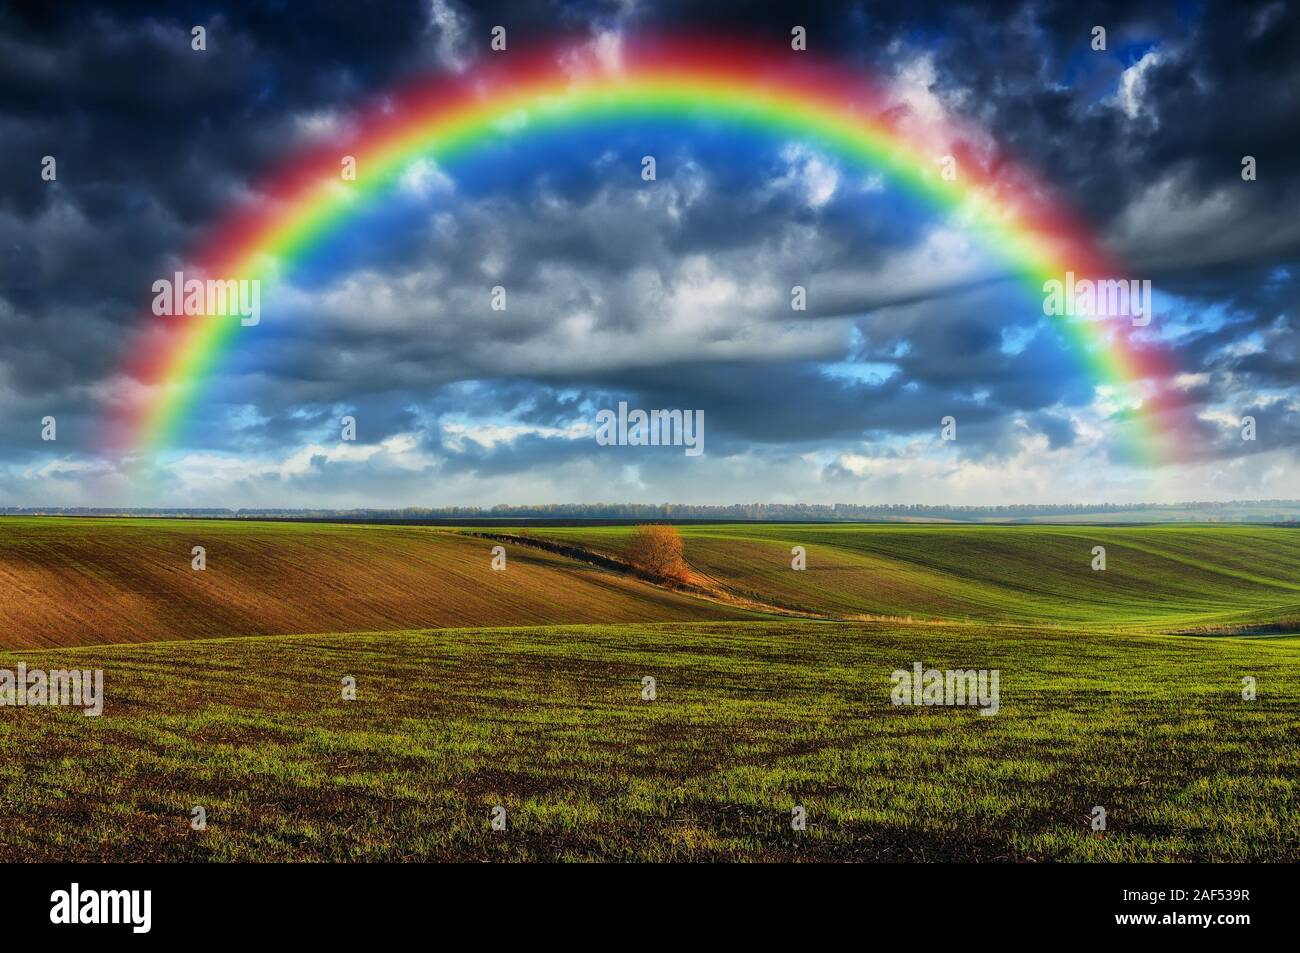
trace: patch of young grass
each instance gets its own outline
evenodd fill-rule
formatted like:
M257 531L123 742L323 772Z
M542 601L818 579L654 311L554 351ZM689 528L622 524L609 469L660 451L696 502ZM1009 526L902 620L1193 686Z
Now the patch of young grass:
M100 719L72 710L0 707L0 860L544 860L1300 860L1300 644L1291 640L1193 638L975 626L922 626L803 622L562 626L283 637L0 653L0 667L104 668L107 704ZM1000 713L986 718L972 708L894 706L889 674L916 661L927 667L1000 670ZM1088 826L1094 806L1106 807L1109 828L1100 836ZM494 833L488 819L495 804L507 808L508 830ZM791 808L807 808L807 831L791 830ZM189 829L196 804L207 808L208 830ZM341 678L357 678L358 700L341 699ZM643 676L656 679L657 700L641 700ZM1257 678L1258 698L1241 698L1245 675Z

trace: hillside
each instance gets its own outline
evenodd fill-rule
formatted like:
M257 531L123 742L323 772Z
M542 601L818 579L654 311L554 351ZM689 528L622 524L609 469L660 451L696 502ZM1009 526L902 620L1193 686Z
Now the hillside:
M635 579L535 549L512 548L505 572L490 569L490 543L426 528L175 520L2 519L0 525L0 649L328 631L349 632L429 627L743 618L745 613L663 590ZM191 569L191 549L198 544L207 550L207 570Z
M1124 625L1163 630L1200 629L1293 622L1300 617L1300 528L1214 525L1111 527L903 525L891 524L728 524L681 526L689 564L730 591L801 610L837 616L877 616L1101 627ZM532 528L532 535L578 545L609 555L621 552L631 526ZM791 570L791 548L797 544L807 549L807 570ZM1106 548L1106 571L1091 569L1093 546Z
M741 619L778 612L837 619L901 619L1178 632L1292 627L1300 616L1300 530L1277 527L1213 526L1082 527L861 524L708 524L681 527L688 562L711 597L662 589L609 566L594 565L586 554L619 557L632 526L531 527L528 538L507 540L507 570L490 569L492 540L480 529L379 525L226 521L5 518L0 530L0 649L328 631L351 632L418 628ZM807 549L807 570L790 569L792 545ZM191 569L191 548L207 548L207 570ZM1092 571L1092 547L1106 547L1107 570ZM554 544L570 547L571 554L538 548Z

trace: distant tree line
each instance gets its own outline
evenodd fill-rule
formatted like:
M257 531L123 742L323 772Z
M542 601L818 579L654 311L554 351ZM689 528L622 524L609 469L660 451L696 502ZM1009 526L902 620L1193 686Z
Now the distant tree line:
M1170 504L1138 503L1022 504L995 506L936 504L869 504L743 503L716 505L610 503L606 502L514 505L345 509L113 508L75 507L2 507L1 515L114 516L264 519L268 518L388 520L419 519L572 519L861 521L934 520L974 521L987 520L1023 520L1056 517L1149 514L1151 519L1246 519L1282 521L1300 519L1300 500L1261 500L1257 501L1194 501Z

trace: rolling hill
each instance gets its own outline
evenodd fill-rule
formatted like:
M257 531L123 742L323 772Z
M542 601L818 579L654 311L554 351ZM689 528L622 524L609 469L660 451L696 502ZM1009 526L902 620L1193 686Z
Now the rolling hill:
M1164 630L1250 627L1300 620L1300 529L1260 526L989 526L869 524L720 524L680 526L688 563L725 590L802 611L841 617L885 617L1111 628L1118 625ZM631 526L534 528L530 534L612 555L620 554ZM807 570L791 570L791 549L798 544L807 550ZM1091 569L1095 545L1106 549L1106 570Z
M700 586L694 591L673 591L634 577L619 561L632 526L552 527L491 531L412 526L224 521L5 518L0 527L0 649L258 635L546 624L699 621L795 615L842 620L901 620L1181 632L1295 629L1300 615L1300 530L1252 526L987 526L868 524L718 524L681 526L687 559ZM491 570L491 548L506 545L507 570ZM807 570L791 570L791 547L806 548ZM207 570L191 569L193 546L206 548ZM1106 571L1091 569L1094 546L1106 547Z
M493 571L488 541L417 527L172 520L0 519L0 649L332 631L347 632L454 626L745 618L747 613L658 588L648 583L537 549L511 548L505 571ZM207 569L191 569L192 547L206 548Z

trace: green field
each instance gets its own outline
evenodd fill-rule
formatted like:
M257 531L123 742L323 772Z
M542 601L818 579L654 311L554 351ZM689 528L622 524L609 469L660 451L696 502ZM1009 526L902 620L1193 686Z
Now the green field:
M278 524L0 521L0 580L25 586L26 617L6 592L6 644L31 645L24 618L47 619L65 601L54 591L37 600L41 580L82 581L77 612L133 620L126 606L182 603L201 618L178 616L176 640L103 646L102 629L64 630L60 648L0 652L0 668L103 668L107 703L99 719L73 709L0 707L0 860L472 860L1300 860L1300 640L1288 626L1300 597L1300 536L1270 527L1009 527L766 525L683 526L687 560L706 585L680 593L537 546L551 539L618 557L625 528L532 528L502 573L491 572L480 530ZM926 667L999 670L999 712L892 704L890 673L919 661ZM290 635L231 629L214 639L210 608L241 604L258 591L286 626L321 605L356 622L355 631ZM196 533L262 568L190 574L187 543ZM346 600L356 577L391 580L410 561L417 596ZM396 625L402 613L438 612L457 619L487 603L498 615L483 623ZM790 570L790 546L807 547L808 570ZM1107 547L1107 571L1089 569L1092 545ZM193 807L206 808L207 829L190 829ZM807 830L791 830L794 806L806 809ZM342 699L343 677L357 679L357 700ZM490 829L493 807L505 808L506 830ZM1104 833L1089 826L1096 806L1108 814ZM508 620L545 610L545 625ZM645 676L656 680L655 700L640 697ZM1256 679L1258 697L1243 699L1244 677Z
M1262 526L924 526L889 524L729 524L680 527L690 565L729 589L802 610L834 616L875 616L1169 631L1181 629L1300 624L1300 529ZM632 527L534 528L531 535L579 544L606 553L619 553ZM791 547L801 545L807 551L807 570L791 571ZM1091 570L1094 546L1106 548L1106 571Z

